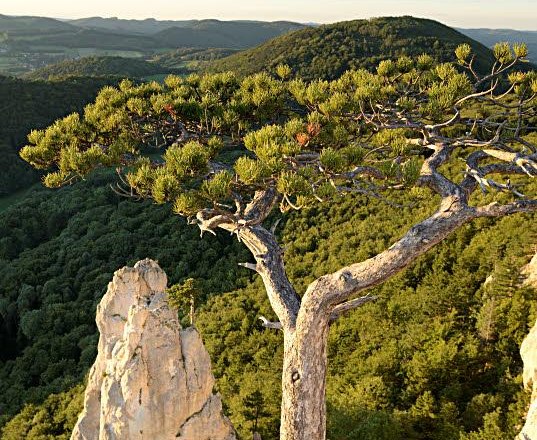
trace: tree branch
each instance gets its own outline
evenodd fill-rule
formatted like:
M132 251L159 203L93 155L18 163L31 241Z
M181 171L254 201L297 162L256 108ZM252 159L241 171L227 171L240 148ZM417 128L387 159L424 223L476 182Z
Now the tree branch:
M281 323L279 322L272 322L263 316L259 316L258 320L262 321L262 323L263 327L271 329L274 329L283 330L283 327Z
M490 204L485 206L476 208L475 211L475 217L496 217L503 216L516 213L537 211L537 200L519 200L514 202L502 205L496 202Z
M533 177L531 170L537 171L537 165L535 161L537 158L536 154L525 156L515 153L497 150L482 150L471 153L466 160L467 166L466 178L460 183L460 187L466 192L467 197L476 189L479 184L485 191L487 186L496 186L499 190L503 186L485 177L490 174L503 174L501 175L525 174ZM506 163L494 163L485 165L481 167L479 162L492 157L508 162Z
M340 304L339 304L333 308L330 318L331 323L338 318L344 313L350 310L360 307L369 302L374 301L379 298L375 296L370 296L369 294L364 296L350 300Z
M463 193L461 188L436 170L447 161L448 161L453 151L453 147L445 144L434 145L436 144L430 144L425 146L432 149L435 151L429 158L425 160L420 171L420 176L417 183L418 185L427 186L444 198L455 196L460 197L465 203L465 199L462 197Z
M346 300L351 296L381 283L406 267L416 259L445 238L463 224L476 217L475 210L453 199L451 206L447 209L440 210L422 222L414 226L398 241L388 249L372 258L343 268L331 274L320 277L309 285L302 299L303 306L312 303L320 303L321 308L329 309Z
M283 253L273 234L261 226L257 225L255 226L250 226L239 229L238 234L240 238L254 256L256 260L255 269L261 276L272 307L283 327L290 330L294 329L298 312L300 308L300 299L287 277L282 256Z

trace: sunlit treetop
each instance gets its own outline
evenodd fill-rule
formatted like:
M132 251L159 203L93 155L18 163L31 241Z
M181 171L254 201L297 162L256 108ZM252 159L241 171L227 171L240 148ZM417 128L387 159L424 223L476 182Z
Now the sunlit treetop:
M496 62L487 76L480 76L473 68L473 57L469 45L458 46L455 63L438 64L428 55L381 62L375 71L348 71L337 80L305 82L293 76L289 66L279 66L275 76L263 73L240 79L231 73L194 75L184 78L170 76L161 84L154 82L139 84L124 79L117 88L105 87L82 115L72 114L43 130L32 131L20 156L35 167L48 171L43 180L46 186L57 187L85 177L97 167L117 167L121 180L115 189L124 195L153 199L158 203L171 202L178 214L205 219L218 216L239 224L246 221L245 208L260 192L269 190L281 210L298 209L349 193L377 196L391 190L417 185L428 187L444 197L452 184L469 195L478 185L485 191L495 190L509 193L514 199L527 197L522 188L493 179L490 174L518 174L529 178L537 175L537 149L530 136L536 125L537 73L515 71L517 63L526 61L527 50L524 45L511 46L501 43L494 48ZM454 167L460 167L459 182L449 180L437 170L453 156Z

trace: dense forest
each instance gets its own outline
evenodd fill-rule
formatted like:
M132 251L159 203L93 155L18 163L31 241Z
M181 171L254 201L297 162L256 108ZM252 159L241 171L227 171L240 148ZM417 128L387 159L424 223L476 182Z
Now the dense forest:
M26 403L33 402L5 427L2 439L18 439L23 431L29 440L44 435L67 435L76 418L71 414L81 407L82 387L42 400L50 394L68 390L82 381L95 356L97 339L94 316L96 306L115 269L145 257L156 258L174 283L191 276L202 280L206 301L199 311L196 325L203 335L227 412L245 439L253 424L250 405L260 406L259 428L264 438L276 438L279 417L281 334L261 327L258 315L273 316L260 281L236 264L246 258L245 249L225 234L200 238L197 229L171 214L170 207L119 199L104 183L111 177L104 175L59 191L35 190L26 200L0 214L1 233L0 310L2 346L12 348L3 352L0 363L1 409L5 421ZM536 316L536 291L518 287L518 270L528 261L536 241L535 216L521 215L496 221L481 220L466 226L403 273L375 291L380 299L334 325L330 338L328 394L330 439L437 439L500 440L513 437L522 420L529 396L522 391L519 346ZM286 215L279 236L286 249L285 259L294 284L301 290L315 277L383 249L408 226L434 206L434 200L408 199L406 203L419 203L419 207L399 208L359 197Z
M182 48L167 52L155 56L152 61L169 68L188 68L195 69L196 64L202 64L199 62L213 61L233 54L239 52L239 49L232 49L214 48L210 49L190 48Z
M417 56L425 52L442 61L453 60L453 52L458 45L464 43L470 44L477 57L476 68L486 70L493 62L492 54L486 47L449 27L435 21L410 17L390 17L367 20L355 20L300 30L278 37L259 46L215 61L208 65L208 69L222 71L231 70L245 75L264 70L274 70L278 64L288 64L296 74L306 79L332 79L338 77L347 69L373 68L382 60L396 58L401 55Z
M172 206L121 198L108 187L117 176L100 170L84 181L56 190L33 188L22 200L0 212L0 438L8 440L68 439L81 407L85 376L95 357L98 335L94 321L96 307L116 269L146 257L158 260L173 285L191 277L200 281L203 294L195 323L209 351L225 410L243 439L250 438L255 424L263 439L278 438L281 393L282 333L261 327L259 315L275 319L259 276L237 264L249 260L246 248L226 233L200 235L198 229L172 213ZM520 344L537 317L537 291L520 287L520 270L535 251L537 214L521 214L496 220L482 219L467 224L400 274L373 290L378 300L350 313L331 326L329 345L328 408L328 439L341 440L364 438L371 440L501 440L514 437L520 429L530 396L522 390ZM284 213L277 234L291 281L300 294L313 279L388 248L401 233L433 211L439 200L418 190L395 194L384 200L357 195ZM284 60L303 78L333 78L349 67L371 67L383 59L405 54L416 55L428 51L440 60L451 59L454 47L469 40L482 63L491 61L489 50L437 22L407 18L350 22L297 31L252 50L213 63L214 68L234 68L244 75L261 65L272 68ZM33 82L1 77L0 86L5 110L2 114L4 170L0 192L9 193L36 180L35 173L21 169L16 153L30 130L48 125L56 118L82 109L102 86L116 80L83 78L46 82ZM187 50L168 57L169 66L199 52ZM218 157L221 163L244 152L225 149ZM218 53L210 51L199 54L199 61ZM526 189L535 194L537 182L532 182ZM259 76L264 81L276 81L267 76ZM184 310L178 311L188 326Z
M23 75L23 79L36 80L45 80L63 79L67 77L96 77L141 78L161 74L177 73L177 71L164 67L155 62L149 62L142 59L109 56L103 57L91 56L73 60L68 60L58 63L46 66Z
M18 151L24 144L27 134L33 129L45 127L58 118L74 112L81 111L86 104L94 99L100 89L107 84L113 84L115 80L108 78L76 78L51 82L35 81L27 81L8 77L0 76L0 97L2 109L0 116L0 164L2 171L0 178L0 197L26 187L37 180L37 174L18 157Z

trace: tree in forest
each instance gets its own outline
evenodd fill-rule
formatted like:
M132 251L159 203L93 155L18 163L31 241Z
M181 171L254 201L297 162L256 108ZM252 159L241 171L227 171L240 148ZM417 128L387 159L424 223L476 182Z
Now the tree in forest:
M251 430L255 440L256 433L258 435L258 423L261 418L271 415L264 409L265 405L265 401L263 395L259 390L255 390L255 391L249 394L244 398L243 403L243 407L242 414L247 421L251 422L252 426Z
M437 64L429 55L381 62L374 73L364 70L349 71L333 82L293 80L289 66L278 66L276 78L263 72L240 80L231 73L166 78L164 85L153 82L137 85L125 80L117 88L105 87L82 115L72 114L44 130L33 131L20 155L37 168L50 170L44 179L45 186L58 187L84 177L97 167L116 167L119 178L115 191L130 198L152 198L157 203L172 202L174 211L211 235L220 228L234 235L251 251L252 261L242 265L260 274L277 321L264 320L264 326L283 330L284 348L280 439L285 440L313 440L325 438L326 419L325 398L328 329L338 317L375 299L364 292L395 275L462 225L474 219L537 211L537 200L530 183L537 174L537 145L532 141L536 123L537 73L512 71L516 64L526 59L526 46L499 44L494 47L495 63L484 77L475 71L470 46L461 44L456 51L457 62ZM276 241L275 225L266 225L276 206L283 213L353 194L389 201L391 191L430 194L438 200L438 209L413 226L385 251L316 279L302 292L297 292L287 277L283 250ZM146 155L149 147L164 150L162 158Z
M188 278L182 283L171 286L167 291L170 305L180 310L188 310L190 325L194 325L195 315L195 307L201 295L201 289L198 281L192 278Z

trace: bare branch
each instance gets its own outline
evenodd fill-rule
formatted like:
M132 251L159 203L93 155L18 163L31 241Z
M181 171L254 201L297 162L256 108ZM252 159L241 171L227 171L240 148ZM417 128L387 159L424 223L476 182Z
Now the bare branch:
M488 205L482 207L476 208L475 213L475 217L496 217L503 216L516 213L527 212L532 212L537 210L537 200L519 200L514 202L502 205L495 202Z
M377 168L369 166L356 166L354 169L346 173L336 175L339 177L343 177L351 180L358 176L369 176L381 180L386 180L386 175Z
M360 307L365 304L369 302L374 301L379 298L376 296L372 296L368 295L353 299L337 305L332 311L330 318L331 322L336 320L338 318L344 313L350 310Z
M270 213L277 202L278 198L276 190L273 186L268 186L266 190L256 192L253 199L245 208L243 218L245 224L252 225L256 225L262 223Z
M467 166L466 176L460 185L468 196L475 190L478 185L486 192L487 186L496 187L497 189L512 190L509 186L504 186L486 178L487 175L492 174L514 175L526 174L533 177L531 170L537 171L536 162L537 158L536 154L525 156L515 153L497 150L480 150L470 154L466 160ZM480 166L479 162L492 157L505 161L509 163L496 163Z
M279 322L272 322L263 316L259 316L258 320L262 321L262 323L263 327L271 329L274 329L283 330L283 327L281 323Z
M302 299L302 306L316 307L322 309L331 305L341 303L351 296L381 283L406 267L418 257L445 238L463 224L469 221L476 216L474 209L467 206L455 198L451 198L451 202L448 206L449 199L444 200L442 204L444 207L425 220L414 226L398 241L388 249L372 258L343 268L336 272L321 277L309 285Z
M300 299L287 277L284 266L282 255L283 253L274 236L274 235L260 225L250 226L239 229L239 235L241 239L256 259L256 270L262 277L271 305L283 327L290 330L294 329L298 312L300 308Z
M256 264L245 262L247 263L238 263L239 266L244 267L248 269L253 270L253 271L258 272L257 266Z
M441 128L446 127L451 125L460 119L460 111L456 106L453 110L455 111L455 114L452 118L447 121L433 125L425 125L425 127L424 128L432 132L434 132ZM457 105L460 103L458 102L455 104Z
M273 234L275 234L275 232L278 226L282 219L281 217L274 222L270 229L270 232Z

